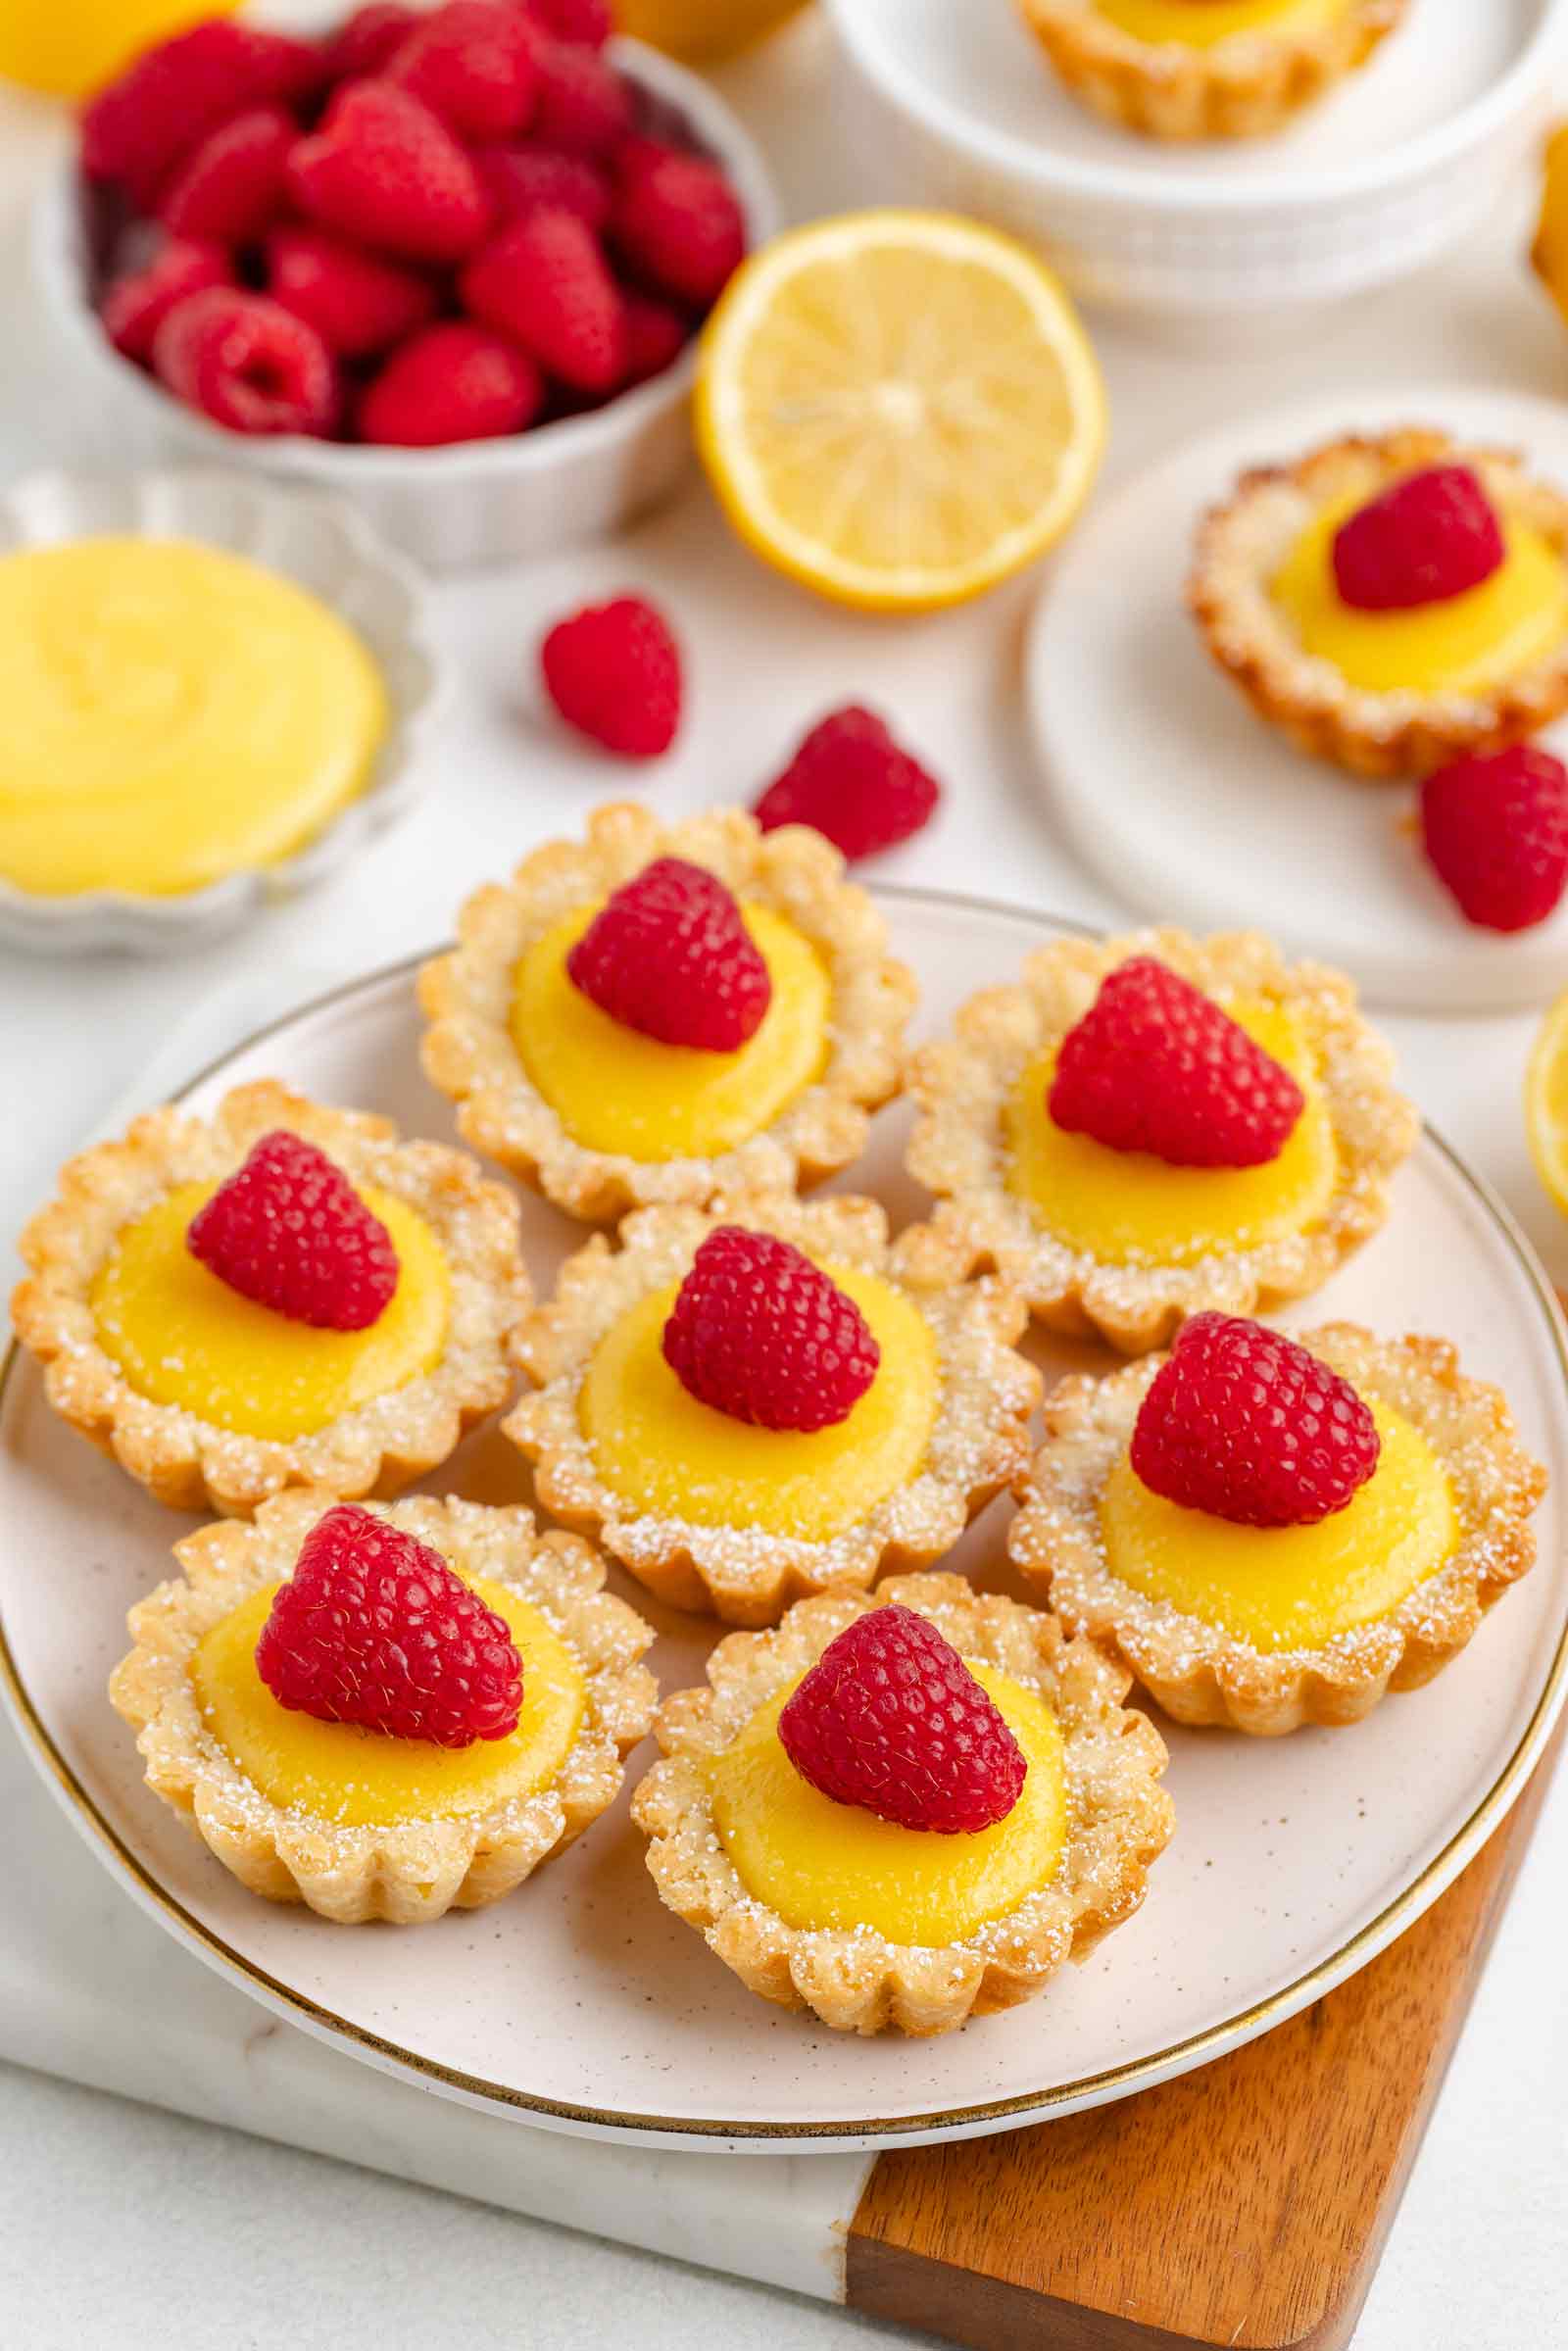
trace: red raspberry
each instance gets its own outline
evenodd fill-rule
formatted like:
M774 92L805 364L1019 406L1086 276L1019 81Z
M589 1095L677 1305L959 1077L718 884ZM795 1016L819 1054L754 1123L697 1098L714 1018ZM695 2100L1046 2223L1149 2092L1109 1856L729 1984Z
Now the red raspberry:
M1434 466L1403 478L1352 514L1340 528L1333 543L1333 564L1339 595L1348 606L1368 611L1401 610L1451 599L1485 582L1504 562L1505 549L1499 522L1483 484L1469 467L1458 464Z
M639 294L629 293L624 296L624 339L625 361L623 386L631 387L653 378L673 364L688 340L688 330L684 318L669 306Z
M678 729L683 699L680 650L666 622L655 608L640 598L620 597L602 606L587 608L554 625L542 643L540 658L544 683L557 711L575 729L620 756L635 759L657 758L668 749Z
M166 241L144 267L114 281L103 300L101 311L103 325L115 347L132 360L148 362L156 332L171 310L187 296L211 287L232 284L232 273L228 256L216 245L173 239Z
M728 1417L766 1429L811 1432L842 1422L874 1382L880 1359L880 1348L858 1305L806 1253L779 1238L726 1224L711 1231L698 1248L662 1333L662 1354L692 1396Z
M1381 1442L1372 1414L1351 1384L1286 1335L1246 1318L1206 1311L1187 1321L1144 1398L1130 1445L1131 1466L1146 1488L1184 1507L1260 1529L1313 1524L1344 1508L1377 1468Z
M912 757L901 749L882 720L864 709L850 705L819 721L803 740L786 768L758 800L755 811L764 832L789 824L808 824L827 836L849 859L859 858L895 845L919 831L933 817L941 797L941 786Z
M448 0L415 29L384 70L388 79L410 90L463 141L496 141L513 137L526 126L536 106L543 36L524 10L500 0Z
M1237 1169L1264 1164L1278 1156L1303 1109L1303 1096L1296 1080L1212 1000L1152 956L1134 956L1107 975L1090 1011L1069 1031L1062 1044L1047 1103L1056 1126L1089 1136L1113 1151L1148 1152L1172 1165Z
M298 205L316 220L357 241L415 261L455 262L480 244L488 224L489 209L467 158L437 118L411 93L383 80L345 84L333 98L317 133L298 142L289 160L289 186Z
M929 1620L900 1603L883 1603L855 1618L833 1641L787 1699L777 1723L781 1742L800 1776L834 1802L856 1806L907 1829L943 1834L977 1834L1005 1818L1016 1803L1027 1775L1027 1760L994 1701L955 1648Z
M295 97L316 85L321 61L307 44L227 21L216 19L144 51L88 103L81 123L81 165L87 177L120 182L145 212L168 174L210 132L250 107Z
M396 0L370 0L370 4L359 8L321 45L321 78L328 87L339 82L376 77L421 20L418 11Z
M545 398L542 378L527 356L483 329L460 320L434 324L401 344L365 391L358 416L359 435L366 442L408 447L433 446L504 436L523 429L538 414Z
M547 42L542 57L534 130L540 142L551 147L594 159L607 157L632 129L632 108L629 90L617 73L592 47L559 41Z
M1424 846L1429 860L1470 923L1503 932L1517 932L1546 920L1568 888L1568 767L1536 745L1520 745L1493 755L1460 759L1427 778L1422 788L1421 812Z
M499 223L509 221L542 209L563 210L575 215L597 234L608 222L612 207L612 189L606 176L587 159L536 145L521 148L492 147L478 150L470 158Z
M267 245L267 288L271 298L312 326L330 350L345 358L363 358L398 343L430 321L437 306L435 290L424 277L323 231L299 225L276 229Z
M152 356L155 371L171 392L229 430L258 435L296 433L323 436L335 429L341 394L336 369L328 349L312 327L267 297L217 286L186 297L172 308L155 333Z
M566 958L570 981L613 1020L665 1044L719 1053L735 1052L758 1031L772 1000L767 966L745 925L735 898L716 875L686 860L667 856L654 861L610 897Z
M614 33L614 19L610 0L531 0L534 12L558 40L596 49L602 49Z
M638 141L629 160L621 158L621 183L612 220L612 238L634 270L667 295L704 309L712 303L744 258L747 244L745 218L736 195L719 169L700 157Z
M435 1550L367 1508L341 1503L330 1508L307 1534L291 1578L278 1591L254 1651L258 1674L279 1704L324 1722L349 1723L390 1738L419 1739L452 1749L506 1737L516 1729L522 1700L523 1666L509 1627Z
M288 1130L276 1129L258 1140L240 1168L220 1187L187 1227L186 1244L192 1254L231 1290L292 1320L327 1330L356 1331L373 1326L390 1302L399 1283L399 1263L391 1237L336 1164L313 1143Z
M249 110L209 134L175 173L158 201L158 216L172 236L210 240L230 246L249 243L263 235L282 208L286 162L299 133L294 119L279 107L270 106Z
M462 301L473 316L519 344L551 374L571 388L590 393L609 391L622 379L625 363L624 305L596 238L575 214L561 210L538 210L511 223L466 266L459 282Z

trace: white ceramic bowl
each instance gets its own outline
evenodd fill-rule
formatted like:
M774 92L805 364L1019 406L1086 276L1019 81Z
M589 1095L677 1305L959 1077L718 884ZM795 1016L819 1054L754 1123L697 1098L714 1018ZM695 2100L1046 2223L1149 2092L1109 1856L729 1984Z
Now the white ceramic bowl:
M40 296L59 328L76 390L122 416L138 447L190 462L234 465L345 495L385 538L433 568L454 569L539 557L585 538L612 531L672 490L691 462L690 398L696 367L695 345L667 371L593 413L503 439L419 451L335 445L300 436L247 437L220 428L177 402L109 345L90 303L82 186L72 161L44 188L34 218L32 262ZM618 40L612 53L620 66L660 106L679 113L697 142L718 160L739 195L753 247L773 233L780 221L777 200L761 157L729 109L702 79L638 42Z
M233 471L179 470L113 474L54 471L31 474L0 493L0 554L100 534L188 538L243 556L319 595L366 642L382 672L391 708L389 728L368 786L331 824L291 857L266 869L237 872L201 891L164 898L100 890L65 898L30 895L0 878L0 942L35 952L76 955L115 949L146 954L170 953L232 928L268 902L315 884L336 870L368 837L407 812L428 768L427 739L443 694L440 667L425 627L422 583L343 500L277 487Z
M1548 75L1568 23L1568 0L1413 0L1408 20L1368 65L1278 139L1183 148L1147 142L1087 113L1062 90L1010 0L825 0L838 36L847 134L902 198L974 214L1041 245L1083 297L1162 322L1260 323L1392 281L1440 256L1483 218L1538 135L1549 108Z

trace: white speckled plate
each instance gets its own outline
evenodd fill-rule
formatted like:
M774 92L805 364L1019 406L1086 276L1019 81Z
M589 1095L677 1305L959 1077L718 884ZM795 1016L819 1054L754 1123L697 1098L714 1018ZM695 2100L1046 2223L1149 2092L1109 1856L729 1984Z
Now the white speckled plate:
M344 1930L251 1898L142 1786L132 1742L102 1694L129 1604L159 1578L181 1526L50 1415L31 1363L13 1358L0 1396L0 1656L23 1736L81 1834L169 1931L272 2008L368 2061L538 2123L627 2140L823 2149L961 2136L1124 2095L1216 2056L1287 2016L1368 1960L1449 1884L1520 1790L1563 1697L1568 1571L1559 1502L1542 1510L1540 1562L1446 1676L1423 1691L1389 1701L1362 1727L1270 1743L1170 1731L1178 1828L1141 1915L1033 2004L930 2044L838 2037L756 2001L657 1900L623 1801L561 1861L500 1906L415 1931ZM1529 1440L1568 1493L1568 1403L1561 1329L1538 1266L1502 1212L1445 1147L1429 1135L1399 1181L1393 1224L1304 1312L1450 1335L1472 1368L1506 1385ZM449 1134L445 1110L418 1075L410 966L341 990L240 1048L189 1090L199 1108L236 1082L270 1072L324 1098L385 1109L411 1129ZM930 1028L1056 928L1042 918L909 892L885 893L896 946L921 975ZM505 1442L482 1431L438 1480L484 1499L519 1498L523 1471ZM903 1218L921 1204L898 1170L905 1113L885 1113L858 1178ZM711 1629L663 1611L654 1661L666 1690L699 1679ZM574 1229L530 1201L524 1230L535 1276L547 1283ZM1004 1502L970 1532L961 1562L999 1583Z

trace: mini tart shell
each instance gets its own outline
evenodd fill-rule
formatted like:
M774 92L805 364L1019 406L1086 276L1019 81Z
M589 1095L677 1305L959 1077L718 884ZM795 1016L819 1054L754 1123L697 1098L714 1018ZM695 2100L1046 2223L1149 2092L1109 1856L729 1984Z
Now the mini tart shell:
M1287 965L1271 943L1257 933L1219 934L1203 941L1170 928L1101 940L1063 940L1030 954L1018 984L982 992L959 1008L954 1038L930 1045L914 1055L909 1084L920 1113L906 1157L910 1173L941 1199L932 1223L906 1236L908 1256L927 1280L959 1280L979 1269L995 1269L1048 1328L1071 1337L1099 1336L1132 1355L1162 1346L1186 1316L1208 1308L1247 1314L1317 1289L1387 1218L1389 1179L1413 1147L1420 1128L1414 1109L1394 1090L1392 1052L1358 1014L1352 983L1323 965ZM1184 1266L1105 1264L1047 1232L1007 1182L1006 1105L1022 1071L1082 1019L1110 970L1139 955L1152 955L1210 995L1251 996L1288 1005L1316 1060L1339 1153L1340 1179L1323 1217L1299 1232Z
M787 1194L716 1203L711 1211L668 1205L637 1211L623 1222L616 1247L597 1235L562 1267L555 1298L518 1327L513 1352L539 1392L521 1398L502 1427L534 1465L538 1501L552 1516L595 1538L662 1601L751 1627L772 1624L797 1597L830 1589L865 1589L886 1569L925 1567L951 1549L978 1511L1021 1474L1029 1455L1028 1422L1042 1392L1039 1372L1012 1348L1027 1324L1026 1310L1007 1288L990 1279L960 1284L923 1279L908 1235L890 1245L885 1211L873 1200L846 1196L805 1204ZM683 1278L704 1236L724 1221L777 1235L817 1259L864 1269L897 1286L917 1308L936 1337L940 1357L940 1401L925 1462L918 1474L837 1537L813 1540L738 1527L707 1526L633 1511L601 1478L579 1421L578 1397L590 1360L603 1337L643 1297Z
M290 1577L306 1535L338 1497L296 1490L264 1502L253 1524L210 1524L174 1544L182 1575L161 1585L128 1614L133 1647L112 1675L108 1692L117 1711L135 1731L149 1788L190 1822L217 1858L253 1892L279 1902L301 1901L334 1923L423 1923L457 1908L478 1908L504 1896L589 1827L612 1802L623 1779L622 1757L650 1731L658 1687L641 1660L654 1630L629 1606L603 1591L605 1564L591 1546L564 1533L538 1535L528 1510L415 1496L381 1508L380 1515L470 1573L508 1588L542 1612L576 1658L586 1680L584 1718L561 1772L549 1788L470 1816L345 1827L282 1807L262 1792L205 1728L189 1668L205 1637L254 1592Z
M1418 1689L1463 1649L1489 1609L1533 1565L1536 1544L1529 1521L1546 1489L1546 1472L1523 1449L1501 1392L1461 1376L1454 1348L1445 1341L1414 1337L1383 1341L1355 1324L1331 1324L1297 1336L1364 1394L1377 1396L1405 1416L1425 1436L1452 1480L1464 1533L1448 1562L1384 1616L1314 1648L1265 1653L1203 1621L1141 1594L1113 1575L1106 1559L1099 1510L1106 1477L1130 1440L1140 1406L1164 1357L1132 1364L1104 1378L1069 1377L1047 1399L1048 1438L1020 1491L1023 1506L1007 1531L1009 1556L1073 1632L1091 1637L1119 1661L1174 1720L1191 1725L1223 1725L1258 1737L1279 1737L1309 1724L1332 1727L1359 1721L1389 1692Z
M864 1149L870 1113L900 1091L904 1032L917 997L912 975L888 955L886 925L865 892L844 880L844 858L819 833L794 825L764 835L748 812L726 808L667 825L639 806L612 804L591 813L584 842L552 842L522 860L510 882L481 888L461 910L458 949L424 966L417 986L428 1025L421 1050L425 1073L458 1106L458 1125L469 1143L571 1214L587 1221L610 1222L631 1206L663 1200L703 1204L718 1195L808 1186L849 1164ZM649 1162L577 1144L524 1070L510 1028L515 969L527 947L574 909L602 900L664 855L685 858L716 872L737 898L760 903L787 919L817 949L832 978L832 1024L825 1068L767 1127L733 1150L710 1156Z
M1397 476L1443 463L1461 462L1476 470L1496 506L1526 521L1568 564L1568 497L1528 475L1517 453L1465 446L1440 430L1410 426L1374 437L1350 436L1326 444L1292 464L1249 470L1228 500L1210 511L1200 525L1188 589L1188 604L1214 661L1261 716L1307 754L1371 780L1422 776L1461 755L1494 751L1538 732L1568 708L1568 636L1554 652L1494 686L1472 693L1380 692L1352 685L1331 661L1306 654L1271 593L1271 583L1303 530L1324 508L1344 498L1371 499Z
M1081 1959L1142 1905L1149 1870L1173 1833L1174 1807L1158 1781L1168 1759L1163 1741L1148 1718L1123 1706L1129 1678L1089 1641L1068 1640L1056 1618L1002 1596L977 1593L961 1576L935 1574L893 1578L872 1596L839 1592L800 1601L772 1633L733 1634L718 1643L708 1662L709 1688L678 1691L663 1703L654 1729L664 1753L634 1791L633 1818L650 1838L648 1864L663 1904L700 1932L710 1948L755 1993L787 2009L808 2009L831 2029L872 2034L889 2028L924 2037L1031 1998L1068 1958ZM991 1663L1049 1701L1062 1730L1069 1803L1067 1840L1056 1876L1004 1916L944 1947L898 1944L867 1929L851 1933L796 1929L747 1890L716 1833L703 1762L727 1747L758 1709L810 1666L855 1617L891 1601L927 1615L965 1656Z
M392 1494L448 1458L466 1429L501 1405L511 1387L504 1341L532 1300L520 1253L518 1203L463 1152L428 1141L401 1141L387 1118L314 1104L269 1079L230 1091L209 1122L170 1105L137 1118L122 1140L95 1147L65 1165L57 1200L30 1222L18 1245L31 1272L13 1295L13 1317L21 1341L42 1363L51 1406L170 1507L246 1516L270 1494L290 1487L321 1487L342 1499ZM228 1177L260 1137L276 1127L300 1133L327 1152L356 1182L372 1184L405 1200L426 1221L443 1249L451 1279L451 1310L443 1354L430 1370L299 1438L274 1441L234 1432L138 1394L99 1341L90 1292L120 1234L179 1184Z
M1337 23L1310 30L1261 27L1203 48L1173 42L1152 43L1113 24L1089 0L1017 0L1022 14L1064 86L1081 105L1131 131L1166 143L1245 139L1271 135L1287 127L1294 117L1366 61L1404 17L1409 0L1351 0Z

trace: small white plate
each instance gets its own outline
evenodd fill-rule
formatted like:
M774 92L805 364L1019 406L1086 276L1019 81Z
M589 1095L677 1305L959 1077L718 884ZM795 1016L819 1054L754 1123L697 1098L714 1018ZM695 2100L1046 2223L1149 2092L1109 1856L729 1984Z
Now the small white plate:
M931 2043L840 2037L759 2002L658 1902L624 1803L512 1900L418 1931L347 1930L250 1897L142 1784L132 1740L103 1696L129 1604L167 1571L170 1543L184 1527L51 1415L31 1362L13 1357L0 1399L0 1658L25 1743L92 1847L169 1931L270 2007L369 2062L531 2122L630 2141L818 2150L962 2137L1118 2097L1213 2058L1288 2016L1368 1960L1449 1884L1522 1788L1563 1693L1568 1567L1561 1504L1549 1499L1539 1519L1540 1562L1439 1683L1387 1703L1357 1729L1263 1742L1169 1730L1178 1829L1141 1914L1031 2005ZM1568 1494L1568 1407L1561 1332L1539 1269L1501 1210L1430 1136L1399 1179L1395 1222L1304 1313L1450 1334L1471 1368L1507 1386L1529 1444ZM417 1071L412 970L408 965L338 992L259 1036L196 1081L187 1098L204 1109L230 1084L272 1072L320 1097L389 1111L409 1130L449 1135L450 1121ZM1057 929L1043 918L907 892L884 892L896 948L920 973L928 1029ZM665 1690L699 1681L714 1628L655 1607L618 1575L616 1587L661 1623L654 1662ZM497 1501L524 1494L518 1457L491 1431L430 1483ZM906 1113L885 1114L856 1178L904 1218L921 1203L899 1170ZM524 1241L540 1285L581 1234L529 1199ZM959 1561L1000 1585L1004 1503L965 1540Z
M1258 718L1211 661L1183 602L1197 522L1248 465L1283 461L1341 433L1431 422L1466 438L1521 450L1544 475L1568 487L1568 408L1522 395L1357 390L1230 425L1158 463L1094 511L1064 552L1033 617L1026 652L1027 688L1042 778L1076 853L1108 889L1139 911L1201 929L1259 926L1295 953L1315 955L1352 973L1373 1003L1426 1012L1481 1012L1532 1006L1552 997L1568 976L1568 901L1539 929L1509 936L1469 926L1428 866L1409 826L1417 805L1414 786L1364 781L1305 757ZM1568 753L1568 724L1544 735L1546 746Z

